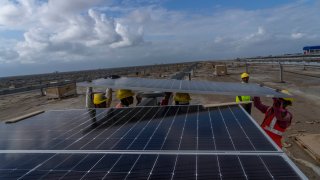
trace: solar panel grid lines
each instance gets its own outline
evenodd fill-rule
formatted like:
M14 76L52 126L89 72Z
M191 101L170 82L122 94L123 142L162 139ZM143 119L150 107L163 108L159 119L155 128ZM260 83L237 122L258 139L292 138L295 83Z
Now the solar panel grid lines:
M231 137L227 126L224 118L219 107L218 108L219 112L222 118L227 131L231 142L234 149L235 151L236 149L236 148ZM245 179L248 179L245 173L243 166L239 157L238 155L237 157L238 159L242 170L245 176Z
M104 114L104 113L108 110L104 111L93 117L91 117L87 120L74 127L70 129L64 133L63 133L60 135L54 138L53 139L53 140L58 139L60 139L58 138L68 133L69 132L73 131L74 130L88 122L90 122L94 119L98 117L99 117ZM74 137L74 134L72 135L67 138L64 138L67 140L71 138L73 135ZM83 129L89 127L87 126L83 127L85 128L81 128ZM90 111L87 112L90 113Z
M141 129L137 135L136 135L134 139L129 145L126 149L129 149L131 146L138 138L141 133L145 128L147 125L148 127L148 125L155 116L160 112L161 108L156 108L158 109L156 113L155 112L151 119L149 119L147 123L142 129L142 130ZM136 123L131 129L124 134L122 138L119 139L121 139L128 134L131 130L133 128L138 124ZM143 114L145 115L148 113Z
M25 174L26 176L28 174L38 167L42 165L43 164L39 164ZM80 115L80 117L85 114L86 114L88 113L84 113ZM28 159L27 162L28 160L31 161L34 159ZM63 123L62 123L63 125L65 124ZM22 177L24 177L23 175Z
M129 171L129 172L125 178L126 179L127 179L130 173L133 169L133 168L136 164L140 158L141 156L141 154L140 154L134 163L132 167ZM145 149L149 141L148 141L146 145L144 146L143 151ZM146 126L145 126L139 134L143 131ZM151 139L153 135L148 139L150 140ZM161 123L163 119L162 117L161 121ZM168 111L164 114L166 115L166 114ZM148 124L150 122L149 120Z
M230 135L228 128L226 124L223 116L219 107L218 106L218 110L221 117L224 125L226 129L226 131L230 140L232 145L235 151L236 149L236 148Z
M159 124L157 126L155 130L154 132L153 130L153 132L145 146L144 145L143 149L144 151L147 146L149 142L152 138L154 134L160 125L163 121L164 117L166 116L169 111L171 107L169 107L166 112L163 118L161 118L161 120ZM129 172L125 178L126 179L127 179L130 173L133 169L139 160L140 160L141 154L140 154L138 158L137 158ZM153 169L152 167L151 171L152 173L152 169Z
M86 155L80 162L73 167L71 168L73 169L75 167L87 158L89 155ZM72 142L70 145L65 148L66 149L70 146L74 144ZM67 172L63 177L67 175L69 172ZM136 112L139 113L142 109L141 107L140 111ZM49 160L55 156L54 154L54 156L48 159ZM129 120L126 122L129 122L130 118ZM101 126L100 124L98 127ZM92 132L91 130L89 133ZM77 142L76 140L74 143ZM151 110L150 108L149 111ZM133 115L132 117L134 117Z
M228 109L229 108L232 114L236 120L244 134L247 136L250 143L254 149L255 150L256 150L255 146L253 144L250 139L250 138L246 133L244 129L241 124L240 124L238 119L235 115L233 111L231 109L229 105ZM260 156L259 157L259 158L265 168L266 168L269 175L272 179L273 179L272 175L266 166L264 162ZM244 110L242 107L242 106L240 107ZM240 159L239 160L240 162Z
M188 114L189 108L189 107L188 105L187 113L186 113L184 122L181 135L180 138L178 149L179 150L180 150L182 138L183 138L184 129ZM175 170L178 159L178 156L176 156L175 163L174 162L174 167L171 178L172 180L175 174Z
M123 126L129 122L134 116L135 114L133 116L129 117L128 121L127 121L124 123L114 132L102 142L96 147L99 147L114 134ZM108 130L110 128L106 128L106 129L102 131L90 141L89 141L79 148L82 149L87 145L93 140L95 139ZM129 112L120 118L109 127L111 127L122 119L123 119L128 116L130 112L131 112L133 111L129 111ZM136 114L142 111L144 109L140 109L137 113L136 111ZM104 125L104 123L103 123L96 128L98 128L100 126ZM94 129L91 130L94 131ZM151 110L150 108L149 110Z
M286 160L279 155L206 155L186 155L176 154L160 155L159 160L156 164L156 168L153 168L154 174L152 171L150 164L154 163L157 155L140 155L140 159L136 161L138 155L128 154L126 156L120 163L115 161L122 154L107 154L103 159L101 154L96 154L87 159L87 166L83 167L78 167L74 164L80 164L79 159L83 159L80 154L75 160L76 156L72 157L73 161L73 168L67 169L59 169L48 166L47 169L38 169L28 174L25 178L38 177L41 175L45 180L51 173L58 173L60 178L66 177L65 173L78 174L78 179L87 173L88 176L84 176L83 179L86 179L93 174L97 174L101 179L103 175L107 174L106 179L120 173L123 178L127 177L129 180L132 176L139 177L145 177L150 176L150 179L158 178L164 176L175 179L183 178L202 179L206 179L215 177L219 179L237 178L244 179L253 179L257 178L274 179L289 177L297 179L298 175L290 167ZM196 157L198 157L199 173L198 177L195 173ZM0 169L0 171L25 171L29 169ZM268 164L268 168L264 167L258 157L261 157ZM220 176L217 170L219 165L222 171ZM268 176L268 169L272 172L272 177ZM218 163L215 156L218 156L220 162ZM240 162L243 163L243 169L241 169ZM276 162L280 166L275 166L274 162ZM112 171L112 167L116 168L116 171ZM176 163L175 159L179 159ZM99 168L96 168L98 163ZM0 177L4 175L6 174L1 174Z
M182 106L148 107L114 109L99 116L94 123L90 120L92 116L82 119L75 118L77 123L69 122L70 128L87 121L70 133L57 139L61 140L70 139L61 148L49 150L36 149L32 150L24 149L0 150L0 160L6 164L0 164L0 177L12 177L13 172L15 179L48 179L52 177L59 179L73 178L82 179L108 179L112 178L129 179L190 179L206 179L210 178L219 179L237 178L246 179L256 179L262 175L269 179L288 178L305 178L298 168L280 151L273 147L271 143L257 127L253 120L243 110L240 106L236 105L208 108L198 105ZM59 111L57 116L64 117L73 117L70 111L63 112ZM19 159L20 164L8 159L12 156L17 156L24 159ZM70 129L62 118L65 132ZM283 162L279 165L280 170L275 169L276 161ZM17 128L12 127L7 133L14 133ZM78 132L82 132L79 136L69 137ZM49 118L53 114L39 116ZM57 137L54 131L51 137ZM102 148L97 148L99 144L103 144ZM40 121L33 118L30 124L34 121ZM245 143L247 147L242 146L241 143ZM105 139L111 140L106 144ZM19 126L18 123L12 126ZM79 114L78 110L75 114Z
M160 111L160 108L156 108L158 109L157 111L148 122L142 129L136 137L131 143L127 148L127 149L130 148L130 147L141 133L150 122ZM129 133L134 126L128 131L127 132L126 134L123 135L125 136ZM114 146L122 139L121 137L120 139L117 143L116 142ZM119 161L122 156L123 155L121 155L118 160L117 162ZM148 112L152 109L148 109L150 110L146 113L145 114L145 115L149 113ZM140 156L139 156L137 160L138 160ZM86 175L85 173L84 177ZM139 120L140 121L142 118ZM136 123L135 125L137 125Z
M164 119L165 116L166 118L166 116L169 111L171 107L169 107L163 117L162 119L161 117L161 120L158 124L156 128L153 132L151 136L149 138L147 142L143 148L143 150L145 150L147 146L153 137L155 133L158 129L162 123Z
M91 126L92 124L91 122L95 119L99 117L107 111L104 111L93 117L91 117L87 120L86 120L82 123L77 126L74 127L62 134L52 139L52 140L56 140L59 139L59 141L61 136L68 134L67 133L74 131L72 130L76 130L77 131L73 133L67 137L63 139L55 144L52 148L54 148L56 147L75 136L76 135L81 133L83 129L85 129ZM67 147L63 147L63 149L65 149L73 144L78 141L84 138L84 136L79 137L81 138L76 138L76 140L68 146ZM84 125L86 126L82 127L80 126ZM76 129L80 127L81 127L81 129ZM86 125L84 124L88 123L88 125ZM121 113L121 112L122 111L118 112Z
M38 167L42 165L43 164L40 164L38 165L29 171L25 174L20 177L19 179L22 178L30 173L36 169L36 167ZM54 154L54 155L43 162L44 163L55 157L57 154ZM70 145L65 148L65 149L70 146L73 144L70 144ZM90 118L89 121L93 119L94 118ZM67 174L66 172L65 176ZM101 112L100 114L102 114Z
M175 115L172 121L165 137L165 139L162 144L160 149L162 149L164 145L165 141L167 138L170 130L173 124L179 109L180 109L180 106L178 106L178 110L177 110ZM149 180L153 172L155 166L159 158L159 154L158 154L154 163L152 166L151 172L150 173L148 177L148 180Z
M142 123L134 121L132 122L129 117L123 120L119 118L126 116L130 117L137 113L138 109L133 112L131 108L121 111L115 111L115 119L112 121L112 116L108 115L104 118L101 119L97 126L92 127L92 122L89 121L81 127L75 129L78 129L71 132L53 142L49 149L97 149L98 145L108 141L108 143L112 141L117 142L121 138L122 145L128 144L134 139L137 141L131 150L138 150L148 143L146 150L156 150L161 147L156 144L160 139L161 143L165 137L163 132L170 132L165 141L166 145L162 150L177 150L180 141L175 140L184 127L185 134L180 145L182 150L191 150L195 149L200 150L235 150L230 141L230 146L226 146L225 138L227 137L229 142L230 139L220 114L216 113L214 108L208 111L209 110L197 105L195 106L190 106L188 113L188 120L185 125L181 115L186 113L187 107L179 108L172 106L168 106L167 108L171 107L165 115L164 110L158 110L163 112L159 113L156 118L152 118L153 114L146 116ZM225 116L229 119L227 127L232 127L232 135L231 139L236 141L238 144L246 142L248 147L239 146L241 150L266 150L264 146L263 149L250 148L251 144L261 146L262 141L264 144L269 143L265 140L261 141L263 137L261 132L255 130L254 134L249 135L238 130L242 128L230 112L234 110L223 108L224 114L229 113L232 115ZM138 132L137 128L143 128L142 135L138 137L132 136L126 136L122 138L123 134L130 130L131 126L137 126L134 132ZM180 120L174 120L174 129L170 128L171 122L178 111ZM249 119L248 118L240 122L240 125L244 125L254 127L252 123L248 123ZM150 109L150 107L139 107L145 109L146 111ZM55 145L60 143L64 146L55 147ZM111 149L111 146L106 146L104 145L103 148ZM238 138L240 131L242 140ZM110 121L112 122L105 126L106 122ZM268 147L271 151L272 146L268 145ZM253 136L255 141L250 140ZM161 117L165 120L160 121ZM65 131L69 132L68 127ZM199 131L199 126L201 127L201 131ZM218 136L214 135L219 132ZM116 131L116 135L112 134ZM125 115L129 113L132 115ZM201 123L199 125L199 118ZM83 134L79 132L86 132ZM78 134L77 137L73 135ZM55 138L58 136L51 136ZM258 136L260 139L256 140ZM146 121L152 119L152 121Z
M130 142L132 143L127 147L127 149L132 145L134 141ZM156 114L155 113L153 117L158 113L160 109L159 107L158 110L156 113ZM119 161L122 156L123 155L121 155L115 164ZM150 119L148 123L152 120ZM140 133L138 135L142 132L141 130ZM143 127L142 131L144 129ZM127 134L129 132L128 130ZM138 159L140 157L139 155ZM112 169L114 166L111 168ZM125 133L125 135L126 135L126 134ZM135 139L136 139L136 138L135 137ZM107 174L106 173L106 175L107 175ZM103 176L103 178L104 178L104 177Z
M256 127L255 130L259 130L264 136L272 145L276 150L276 151L281 152L282 152L282 149L280 148L279 147L266 133L260 126L248 113L242 106L239 106L239 109L235 109L235 111L240 112L242 112L238 114L238 115L246 117L246 118L250 119L250 122ZM246 131L247 133L248 134L252 132L252 129L249 130L251 131Z
M197 114L197 130L196 128L197 132L197 138L196 143L197 141L196 148L198 151L199 147L199 110L200 112L199 107L198 105ZM197 180L198 178L198 156L196 156L195 170L195 174Z
M208 107L208 113L210 121L210 127L211 129L213 142L214 146L214 150L217 150L216 144L214 140L215 138L213 128L213 121L210 114L210 110ZM219 158L217 155L216 157L218 168L219 176L221 180L222 178L221 170L219 162Z

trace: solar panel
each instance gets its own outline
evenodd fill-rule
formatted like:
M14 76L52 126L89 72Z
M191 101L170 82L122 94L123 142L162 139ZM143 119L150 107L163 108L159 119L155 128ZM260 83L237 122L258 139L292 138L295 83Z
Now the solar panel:
M15 153L13 154L0 154L1 163L0 168L0 179L60 179L68 179L72 178L81 179L257 179L261 178L268 179L301 179L298 173L290 165L287 158L280 155L201 155L189 154L185 155L177 154L38 154L27 154Z
M96 110L94 118L89 111L85 110L57 111L50 111L20 123L0 126L0 148L4 150L33 149L64 150L75 150L79 149L84 150L208 150L231 151L275 151L276 149L239 106L232 106L205 108L199 105L194 105L190 106L139 107L118 109Z
M79 179L179 179L227 179L231 178L244 179L255 179L259 178L276 179L282 178L299 179L307 179L304 175L288 158L265 134L248 114L238 105L234 105L206 108L200 105L182 106L143 107L112 109L102 109L51 111L46 112L17 123L0 125L0 162L0 179L68 179L72 178Z
M256 84L246 83L217 82L207 81L189 81L185 80L165 79L158 79L136 78L131 78L124 77L116 79L98 79L91 82L86 82L78 83L77 86L92 87L98 87L120 89L127 89L149 91L177 92L193 93L202 94L216 94L231 95L235 96L240 95L261 96L272 97L288 97L288 95L278 92L273 89Z

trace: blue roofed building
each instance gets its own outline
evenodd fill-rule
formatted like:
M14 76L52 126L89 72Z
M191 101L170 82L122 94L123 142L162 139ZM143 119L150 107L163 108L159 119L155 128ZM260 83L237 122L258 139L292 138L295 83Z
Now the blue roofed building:
M320 54L320 46L306 46L304 47L303 48L304 54Z

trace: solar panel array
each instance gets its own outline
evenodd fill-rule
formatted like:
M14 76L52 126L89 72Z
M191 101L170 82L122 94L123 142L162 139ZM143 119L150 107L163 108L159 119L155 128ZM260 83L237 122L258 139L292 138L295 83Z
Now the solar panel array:
M209 179L226 179L230 178L245 179L254 179L258 178L275 179L281 178L300 179L306 178L285 155L285 154L272 143L257 126L255 122L246 114L240 106L229 106L206 108L198 105L184 106L145 107L113 109L50 111L41 114L15 124L0 124L0 179L68 179L72 178L81 179Z
M189 81L185 80L165 79L158 79L136 78L131 78L124 77L116 79L98 79L91 82L86 82L78 83L77 86L92 87L98 87L120 89L127 89L149 91L177 92L193 93L202 94L216 94L231 95L235 96L240 95L261 96L274 97L288 97L288 95L278 92L273 89L256 84L246 83L217 82L207 81Z
M38 154L22 154L16 153L14 154L0 154L1 162L6 162L0 164L0 179L94 179L187 179L301 179L286 161L286 159L278 155L193 155L159 154Z

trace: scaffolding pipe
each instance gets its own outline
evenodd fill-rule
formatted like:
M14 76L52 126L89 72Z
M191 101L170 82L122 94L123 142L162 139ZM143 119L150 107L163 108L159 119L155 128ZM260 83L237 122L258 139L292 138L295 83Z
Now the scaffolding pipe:
M280 78L280 82L283 83L284 83L283 76L283 65L279 62Z

